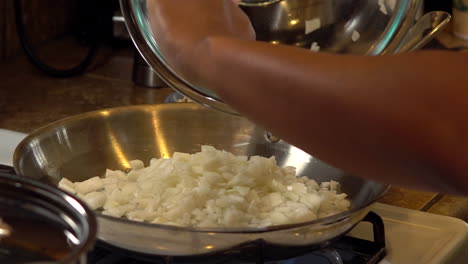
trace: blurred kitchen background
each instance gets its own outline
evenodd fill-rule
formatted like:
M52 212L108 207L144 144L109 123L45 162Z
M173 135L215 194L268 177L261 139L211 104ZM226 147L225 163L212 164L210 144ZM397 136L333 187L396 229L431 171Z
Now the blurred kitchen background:
M132 73L133 81L137 84L148 87L161 87L165 86L148 66L133 47L120 12L118 1L114 0L93 1L89 0L73 0L69 1L63 0L27 0L23 1L1 0L0 42L0 60L7 60L17 56L26 55L31 63L39 70L52 77L73 77L89 69L90 64L97 63L96 56L101 57L112 50L125 50L134 57L133 64L127 72ZM55 49L47 52L47 46L53 43L63 42L59 50ZM66 50L67 61L55 57L61 53L55 53Z
M25 0L21 1L7 0L0 0L0 61L7 61L25 55L25 48L30 51L28 58L34 65L46 75L58 77L72 77L83 71L91 72L88 63L95 66L103 64L106 56L113 56L116 51L122 52L133 61L130 65L125 64L120 66L123 76L131 78L135 84L148 87L161 87L165 86L145 63L134 49L125 27L124 21L119 9L118 0L103 0L99 1L85 0ZM430 43L428 48L444 48L461 49L465 46L465 42L450 35L451 27L449 26L442 36ZM434 10L441 10L452 13L452 1L425 0L421 13ZM23 25L18 31L17 24ZM67 72L63 69L74 70ZM18 3L15 10L15 2Z
M28 133L44 125L62 118L89 111L124 105L161 103L173 91L164 86L138 56L126 32L123 20L119 13L118 0L24 0L16 11L14 0L0 0L0 127L21 132ZM453 216L468 220L468 199L437 193L421 192L397 187L393 187L381 202L412 209ZM447 49L464 52L467 42L453 36L451 23L435 40L430 42L426 48ZM452 1L426 0L422 12L441 10L452 12ZM19 36L26 40L30 56L26 55ZM17 22L24 24L24 30L18 33ZM21 15L20 20L16 21L15 13Z
M112 12L118 9L118 5L117 1L107 0L100 1L80 0L25 0L20 2L22 17L22 21L25 25L27 37L29 38L32 46L39 47L64 37L73 37L78 43L83 44L94 36L89 35L93 32L99 32L100 40L111 41L112 29ZM3 60L22 54L21 45L16 28L15 1L11 0L2 0L0 3L0 55Z

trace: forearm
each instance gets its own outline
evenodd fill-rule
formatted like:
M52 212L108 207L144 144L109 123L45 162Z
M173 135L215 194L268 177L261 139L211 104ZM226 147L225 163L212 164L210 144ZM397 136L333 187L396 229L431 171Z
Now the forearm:
M466 104L468 97L467 76L460 76L465 80L456 80L450 76L456 74L438 67L444 63L459 63L461 68L465 62L456 55L420 54L387 57L341 56L316 53L290 47L273 46L269 44L225 38L212 38L197 49L197 54L187 61L195 63L186 65L185 73L192 70L190 78L199 84L214 90L227 102L243 114L287 140L321 159L353 173L378 180L427 189L445 189L452 192L468 192L468 180L464 175L468 170L468 165L465 160L467 145L464 134L468 132L464 117L468 116ZM197 66L205 70L198 71Z

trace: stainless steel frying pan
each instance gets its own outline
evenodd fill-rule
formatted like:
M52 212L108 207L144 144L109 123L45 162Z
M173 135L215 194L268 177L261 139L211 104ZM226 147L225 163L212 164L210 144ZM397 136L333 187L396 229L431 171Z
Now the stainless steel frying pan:
M243 118L208 109L194 104L177 103L173 104L122 107L82 114L50 124L32 133L19 144L14 155L14 167L18 174L36 179L54 185L63 177L76 181L81 181L97 175L103 175L106 168L126 170L130 159L140 159L147 163L153 157L169 157L175 151L192 153L198 151L201 144L207 144L241 155L275 156L281 166L295 166L299 175L313 178L320 182L334 180L342 183L342 191L348 193L352 204L351 209L341 214L313 221L290 225L242 229L200 229L141 223L97 214L99 228L98 235L99 239L112 245L143 253L176 256L198 255L221 251L256 241L263 241L269 245L295 247L321 245L345 233L366 216L369 210L369 206L382 196L388 186L356 177L326 164L282 140L275 143L270 142L265 135L265 131Z

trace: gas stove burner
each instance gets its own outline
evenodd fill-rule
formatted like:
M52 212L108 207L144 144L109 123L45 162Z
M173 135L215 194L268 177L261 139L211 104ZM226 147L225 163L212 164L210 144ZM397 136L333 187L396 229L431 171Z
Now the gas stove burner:
M375 264L382 260L385 255L385 242L384 225L380 216L373 212L370 212L362 221L371 223L373 232L373 241L347 236L343 236L331 241L326 245L306 247L285 247L269 244L262 241L257 241L218 253L209 255L176 257L147 255L133 252L124 249L118 248L100 241L97 244L94 250L88 255L88 264L150 264L154 263L163 264L186 264L193 263L216 264L249 264L253 263L260 264L369 264Z

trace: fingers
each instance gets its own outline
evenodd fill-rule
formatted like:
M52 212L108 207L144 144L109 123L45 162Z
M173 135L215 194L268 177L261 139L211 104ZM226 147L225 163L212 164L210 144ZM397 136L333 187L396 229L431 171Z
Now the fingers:
M236 2L238 3L242 0L224 0L225 17L229 22L232 31L237 33L240 38L251 40L256 40L256 34L253 28L249 18L240 8Z

